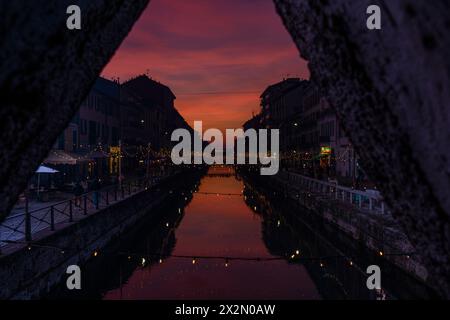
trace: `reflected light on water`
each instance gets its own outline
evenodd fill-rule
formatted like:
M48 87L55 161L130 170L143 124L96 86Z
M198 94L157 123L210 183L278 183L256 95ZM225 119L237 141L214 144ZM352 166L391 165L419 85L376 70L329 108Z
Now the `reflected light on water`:
M108 291L105 295L105 299L267 299L297 299L301 298L316 299L321 298L305 267L298 264L291 264L284 260L270 261L236 261L207 259L195 258L191 261L169 257L164 262L160 259L158 264L134 270L128 281L119 288ZM175 232L176 243L173 255L244 257L272 257L263 242L261 218L247 206L242 195L243 182L237 179L228 167L211 172L201 180L198 192L194 194L193 199L184 210L185 215ZM239 196L229 196L236 193Z

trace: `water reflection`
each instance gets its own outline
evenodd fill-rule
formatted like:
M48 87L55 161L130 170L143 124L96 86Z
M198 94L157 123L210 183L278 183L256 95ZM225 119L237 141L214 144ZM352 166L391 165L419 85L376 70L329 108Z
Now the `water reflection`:
M257 189L234 174L230 168L211 168L206 176L188 188L174 192L174 197L168 206L153 214L135 230L123 235L83 268L83 290L79 292L69 292L61 287L51 297L122 299L343 299L376 299L375 293L367 290L365 269L368 261L380 263L384 271L390 269L375 257L361 256L361 248L355 248L355 244L340 238L338 234L309 213L293 207L275 192ZM386 289L387 297L422 297L427 292L401 279L400 289ZM229 259L224 257L260 257L260 261L245 261ZM276 257L281 259L272 261L263 260ZM208 259L203 257L223 257ZM351 259L341 257L357 257Z
M288 257L296 250L300 253L299 258L294 258L293 263L301 263L307 270L323 299L404 299L437 298L436 293L421 282L408 275L378 255L369 251L358 242L351 239L312 212L285 198L281 192L266 187L261 189L260 183L254 182L245 184L245 200L250 207L255 207L262 218L262 226L263 240L271 254ZM378 265L382 271L382 290L378 291L368 290L366 284L367 277L366 270L369 265Z
M320 297L312 280L303 266L293 265L285 261L241 261L218 259L207 259L195 258L195 265L192 260L169 257L161 263L151 267L137 268L128 280L119 288L106 292L104 299L260 299L277 298L281 299L302 298L314 299ZM226 176L227 171L221 172L214 169L201 181L198 191L185 209L185 216L176 231L176 245L172 253L174 255L184 255L196 257L207 256L255 257L272 257L261 238L261 218L243 202L243 182L233 176Z
M287 206L286 202L267 199L263 194L257 192L250 186L246 184L246 200L249 206L255 206L262 217L262 227L263 241L271 254L285 257L293 263L303 265L313 280L322 297L326 299L375 299L381 297L382 292L376 293L367 289L366 284L367 275L349 254L338 249L317 231L321 229L317 224L313 229L314 221L309 220L307 224L302 217L308 213ZM294 256L293 253L299 254Z

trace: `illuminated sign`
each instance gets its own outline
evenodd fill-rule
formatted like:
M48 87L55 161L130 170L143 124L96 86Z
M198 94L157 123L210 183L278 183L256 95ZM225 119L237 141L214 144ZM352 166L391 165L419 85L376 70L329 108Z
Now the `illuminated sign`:
M331 147L321 147L321 151L320 154L323 155L331 155L332 149L331 151Z
M111 153L116 154L120 153L120 147L116 146L112 146L109 148L110 152Z

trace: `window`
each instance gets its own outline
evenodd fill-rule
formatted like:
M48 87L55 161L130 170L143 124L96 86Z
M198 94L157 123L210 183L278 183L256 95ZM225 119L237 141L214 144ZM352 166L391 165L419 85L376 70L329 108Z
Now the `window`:
M58 144L57 148L61 150L64 150L65 144L65 132L63 132L58 138L57 146Z
M87 121L84 119L80 119L80 133L84 135L85 134L87 133Z
M94 145L96 144L97 136L97 123L94 121L89 121L89 130L88 137L89 143L90 145Z
M77 140L78 137L77 130L73 130L72 133L72 137L73 149L76 150L78 146L78 140L77 142L78 138Z
M114 108L115 110L115 105L111 103L108 103L107 106L107 115L112 116L113 116L115 112Z
M91 93L88 97L88 107L89 109L93 109L93 97Z
M105 143L107 143L109 136L109 126L107 125L102 125L102 138Z
M112 145L116 145L118 144L119 136L119 129L116 127L112 127Z

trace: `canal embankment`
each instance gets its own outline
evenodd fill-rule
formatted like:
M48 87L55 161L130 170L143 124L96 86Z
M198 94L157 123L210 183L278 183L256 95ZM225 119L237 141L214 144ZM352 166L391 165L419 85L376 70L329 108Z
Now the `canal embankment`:
M357 246L363 246L365 250L389 263L411 277L427 286L434 286L429 283L427 271L419 255L416 254L414 248L388 211L384 204L376 207L374 203L363 205L369 199L359 198L352 198L351 189L348 196L332 186L324 186L302 181L295 175L282 171L274 176L260 176L256 171L241 169L240 173L253 185L264 186L264 189L276 192L278 198L288 200L297 206L299 212L303 212L305 216L312 214L317 218L326 223L331 233L335 233L342 238L347 238ZM341 201L347 198L347 202Z
M156 211L158 207L171 200L175 195L177 189L196 182L204 173L204 169L193 168L180 171L162 179L158 183L130 193L118 202L113 200L117 195L111 195L110 203L102 208L98 208L98 201L96 205L98 210L84 214L73 215L69 221L53 222L52 228L48 228L34 234L32 241L17 242L3 249L0 258L0 281L2 285L0 289L0 299L30 299L38 297L47 292L64 278L68 266L74 264L80 265L98 254L106 245L137 224L145 217Z

